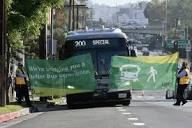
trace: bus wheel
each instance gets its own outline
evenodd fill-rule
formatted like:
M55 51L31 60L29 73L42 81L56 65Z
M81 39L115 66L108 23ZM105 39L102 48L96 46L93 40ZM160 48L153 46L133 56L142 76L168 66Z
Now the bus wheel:
M75 108L73 104L67 104L67 108L70 109L71 109Z
M67 97L67 105L68 109L72 109L76 107L75 106L73 103L72 99L69 99L69 97Z

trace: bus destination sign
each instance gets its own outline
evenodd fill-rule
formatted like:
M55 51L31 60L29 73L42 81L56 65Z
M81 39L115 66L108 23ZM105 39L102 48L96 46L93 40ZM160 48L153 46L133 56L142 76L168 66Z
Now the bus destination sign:
M110 43L109 40L93 40L91 41L92 43L91 44L89 43L89 40L88 43L85 40L75 41L74 43L75 43L75 47L83 47L88 45L93 45L93 46L100 46L100 45L110 45ZM89 44L88 44L89 43Z

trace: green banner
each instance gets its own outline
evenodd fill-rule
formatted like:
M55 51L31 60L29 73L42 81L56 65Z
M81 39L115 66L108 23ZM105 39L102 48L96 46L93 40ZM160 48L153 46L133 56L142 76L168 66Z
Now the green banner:
M178 53L176 53L171 55L165 56L146 56L130 57L114 56L112 59L112 65L110 73L110 88L113 89L128 89L149 90L161 90L174 89L175 85L177 67L178 59Z
M34 89L34 93L39 96L52 96L56 95L59 96L63 96L67 94L83 92L87 92L95 90L96 86L96 83L94 75L95 72L93 66L91 56L90 54L86 54L84 55L76 56L63 61L64 60L27 60L26 62L27 70L29 75L30 83L33 89Z

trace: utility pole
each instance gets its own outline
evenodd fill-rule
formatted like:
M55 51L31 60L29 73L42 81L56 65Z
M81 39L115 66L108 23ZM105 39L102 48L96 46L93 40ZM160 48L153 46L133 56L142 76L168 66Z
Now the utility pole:
M68 20L68 31L71 31L72 21L72 0L69 0L69 13L68 17L69 15Z
M74 26L74 29L76 26L77 30L79 28L79 24L78 23L82 21L82 17L80 20L80 12L79 14L80 11L88 9L88 8L85 4L77 5L78 4L74 5L73 4L74 12L76 8L76 15L77 15L75 19L75 15L73 19L75 22L73 22ZM69 19L68 28L69 32L70 31L73 29L69 29L70 28L73 27L69 25L72 25L72 19L70 20L70 18ZM72 10L72 6L73 5L65 5L64 7L68 9L69 9L69 11L70 13L70 9ZM69 18L70 17L71 17L72 18L72 13L71 16L70 15L70 14L69 12ZM73 12L71 10L71 13Z
M47 59L47 25L45 25L47 24L43 25L43 27L40 32L39 43L39 58L42 59Z
M76 28L78 31L79 27L79 6L77 6L76 13L77 14L76 19Z
M168 18L168 0L166 0L166 12L165 17L166 15L165 27L165 31L167 37L167 30Z
M75 6L74 8L75 4L75 0L72 0L72 16L73 14L72 23L72 29L74 32L75 28Z
M1 0L0 3L0 106L5 106L6 104L6 95L5 80L5 0Z
M54 47L54 43L53 36L54 33L53 30L54 32L53 27L54 22L53 24L54 18L53 14L54 16L54 10L52 6L51 11L51 58L55 57L54 56L54 49L53 51Z

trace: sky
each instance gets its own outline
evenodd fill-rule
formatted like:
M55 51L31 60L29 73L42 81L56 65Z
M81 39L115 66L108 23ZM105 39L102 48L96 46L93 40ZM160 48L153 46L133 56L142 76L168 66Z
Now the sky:
M151 1L149 0L89 0L92 1L93 4L102 4L110 6L116 6L116 2L117 4L118 5L122 5L128 3L134 3L142 1Z

